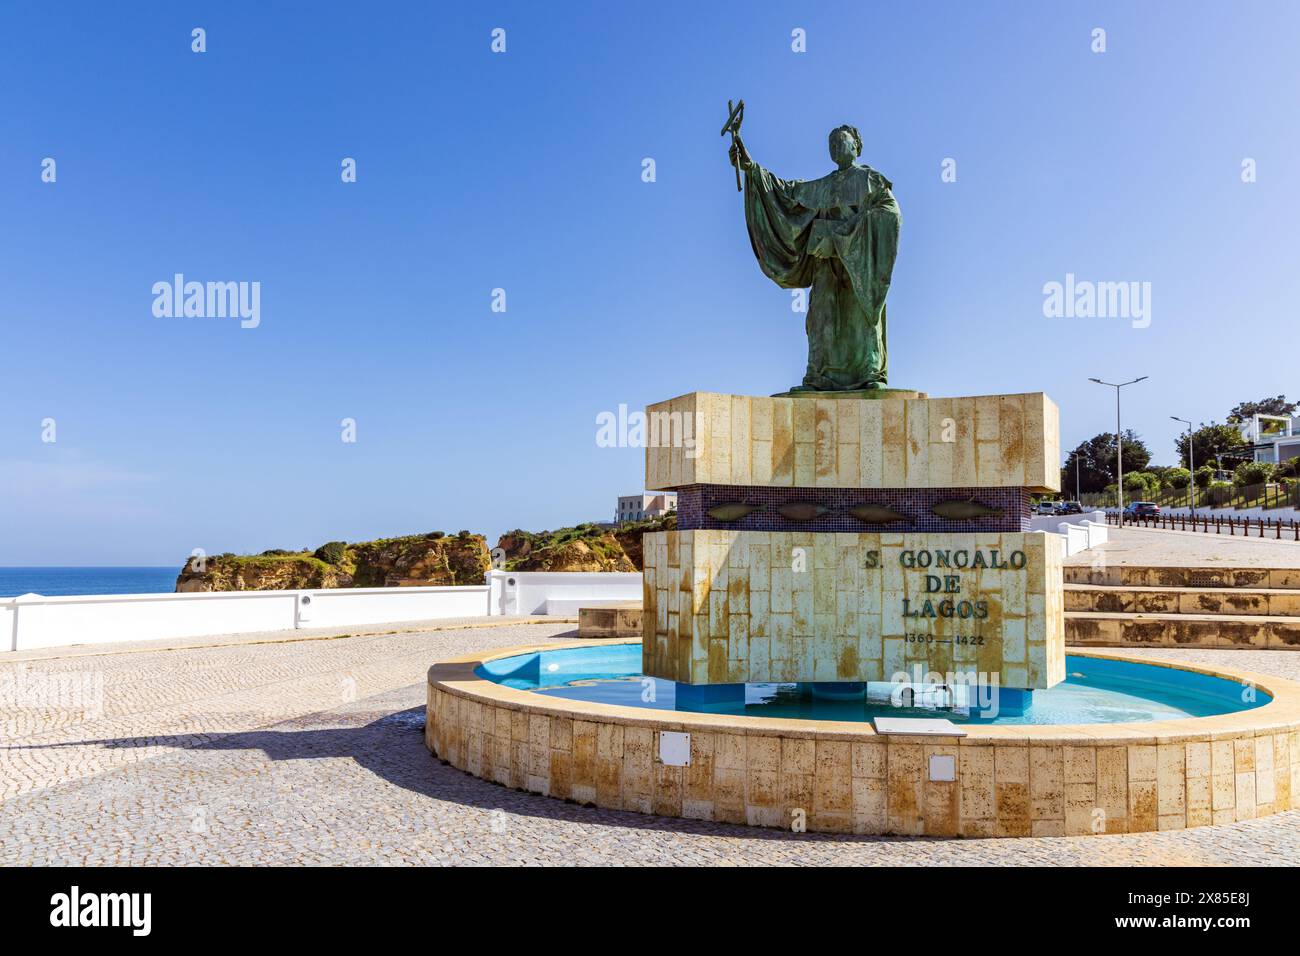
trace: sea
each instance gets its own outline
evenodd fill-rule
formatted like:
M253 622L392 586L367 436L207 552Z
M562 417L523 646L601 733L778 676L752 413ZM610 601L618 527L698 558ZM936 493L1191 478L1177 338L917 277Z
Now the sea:
M174 565L163 567L0 567L0 599L31 593L47 596L115 594L173 593L180 567Z

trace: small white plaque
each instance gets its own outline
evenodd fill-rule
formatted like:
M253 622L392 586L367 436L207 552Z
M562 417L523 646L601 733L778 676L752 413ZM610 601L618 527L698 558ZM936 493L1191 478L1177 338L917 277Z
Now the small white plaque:
M947 719L937 718L889 718L877 717L873 722L876 732L882 734L895 734L925 736L947 736L964 737L967 733Z
M667 766L690 766L690 734L685 732L673 732L661 731L659 735L659 755L661 763Z
M956 758L952 755L931 755L929 759L929 780L933 782L952 782L956 780Z

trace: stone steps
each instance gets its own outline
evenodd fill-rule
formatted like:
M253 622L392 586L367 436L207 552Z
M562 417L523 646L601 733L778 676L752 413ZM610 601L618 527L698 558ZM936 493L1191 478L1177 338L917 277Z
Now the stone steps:
M1067 611L1065 618L1065 638L1067 646L1152 647L1180 647L1300 650L1300 618L1287 616L1172 613L1161 614Z
M1077 565L1064 568L1065 639L1068 646L1131 647L1137 646L1300 650L1300 568L1202 567L1156 567L1117 564L1099 568Z
M1117 564L1112 564L1102 567L1074 563L1064 567L1064 580L1067 586L1072 584L1117 587L1152 587L1208 589L1238 588L1300 590L1300 568L1218 567L1157 567Z
M1115 586L1066 583L1064 592L1066 612L1140 613L1159 614L1300 617L1300 589L1227 587L1215 588L1200 588L1153 586Z
M642 605L640 601L631 601L613 605L579 608L579 620L578 637L586 638L641 637Z

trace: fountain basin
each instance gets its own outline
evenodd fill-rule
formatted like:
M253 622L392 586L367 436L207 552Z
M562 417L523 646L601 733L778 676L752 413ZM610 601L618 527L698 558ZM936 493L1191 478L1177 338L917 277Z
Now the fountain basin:
M476 654L431 668L425 742L434 754L471 774L512 787L596 806L704 820L839 833L962 836L1069 835L1144 831L1231 822L1294 808L1300 788L1300 704L1300 684L1230 669L1154 663L1121 653L1071 653L1066 684L1037 694L1026 714L988 720L952 718L960 731L940 737L878 734L868 718L901 713L893 707L872 715L870 701L833 701L746 688L746 702L704 703L697 712L673 709L658 683L644 701L638 641L582 641ZM1254 700L1240 700L1243 688L1253 688Z

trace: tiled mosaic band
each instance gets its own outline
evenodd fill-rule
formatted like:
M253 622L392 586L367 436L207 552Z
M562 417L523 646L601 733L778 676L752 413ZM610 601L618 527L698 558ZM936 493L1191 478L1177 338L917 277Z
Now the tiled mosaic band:
M756 397L694 392L647 408L646 488L663 491L698 484L816 488L1027 488L1033 491L1059 490L1059 414L1056 405L1042 393L974 397L870 400Z
M1029 531L1030 520L1030 491L1025 488L855 489L847 488L787 488L756 486L695 485L678 488L677 528L681 530L707 529L726 530L839 532L856 533L864 531L1003 532ZM945 501L976 501L1001 513L966 519L943 518L931 512L932 507ZM861 520L848 512L848 508L863 504L885 506L908 518L904 521L877 523ZM777 509L791 503L810 503L827 508L826 513L807 520L794 520L783 516ZM758 509L734 521L722 521L708 515L709 510L718 506L738 502L755 505Z
M434 666L429 673L426 745L436 756L481 779L581 804L707 821L789 828L798 819L812 832L979 837L1088 835L1176 829L1246 820L1300 807L1300 684L1221 668L1182 667L1250 683L1275 698L1261 708L1227 715L1136 724L970 726L965 738L878 735L866 724L674 713L551 698L495 684L474 675L479 661L567 645L551 643L541 647L505 649ZM668 766L659 761L659 735L665 731L690 733L690 765ZM955 780L931 780L928 768L933 757L955 757ZM1117 653L1083 655L1139 660Z

